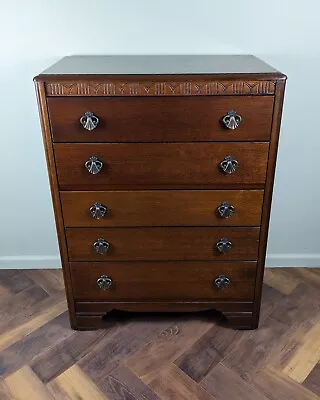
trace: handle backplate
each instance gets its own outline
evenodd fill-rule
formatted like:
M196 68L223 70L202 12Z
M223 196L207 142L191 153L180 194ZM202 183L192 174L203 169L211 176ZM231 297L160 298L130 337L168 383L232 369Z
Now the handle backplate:
M105 291L110 289L113 285L113 280L109 277L106 275L101 275L97 280L96 282L99 289Z
M110 246L109 242L108 242L102 238L98 238L93 244L93 246L95 250L97 253L102 255L108 252Z
M217 211L218 215L222 218L228 219L228 218L232 217L235 211L235 207L229 203L227 202L223 202L217 209Z
M83 127L84 128L89 131L91 131L95 129L98 126L99 122L99 118L96 116L95 116L93 112L88 111L80 118L80 122Z
M222 171L226 174L233 174L237 169L239 165L238 161L232 156L230 155L228 155L221 161L219 165Z
M96 157L97 156L91 156L87 162L86 160L85 167L88 172L94 175L98 174L102 170L103 166L103 162Z
M98 203L94 203L89 209L90 212L93 218L97 219L101 219L105 217L105 214L106 216L108 212L108 208L102 204L97 202Z
M215 280L214 282L217 288L222 289L223 289L228 286L231 282L230 278L224 275L219 275Z
M226 238L222 238L216 242L216 247L218 251L219 252L224 254L230 252L232 249L232 242Z
M240 124L242 120L242 118L240 115L239 116L235 110L230 110L222 119L223 124L229 129L234 130L239 127Z

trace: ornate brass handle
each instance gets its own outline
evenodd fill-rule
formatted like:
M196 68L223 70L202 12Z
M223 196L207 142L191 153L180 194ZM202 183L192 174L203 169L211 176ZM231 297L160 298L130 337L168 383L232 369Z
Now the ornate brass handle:
M235 172L239 165L238 162L233 156L229 155L228 155L221 161L219 165L222 171L226 174L231 174Z
M107 207L100 203L94 203L89 209L91 214L93 218L98 219L100 219L104 217L108 212L108 211Z
M112 287L113 283L113 280L109 277L105 275L101 275L97 280L96 282L99 289L104 291L108 290Z
M217 288L222 289L228 286L231 282L230 278L224 275L219 275L215 280L214 282Z
M80 122L84 129L91 131L95 129L98 126L99 122L99 118L92 113L94 112L89 112L91 111L87 112L80 118Z
M110 246L109 242L106 241L102 238L98 238L93 244L93 246L95 250L97 253L102 255L108 252Z
M222 218L227 218L225 219L232 217L235 211L235 207L229 203L227 202L223 202L217 209L217 211L218 215Z
M232 247L232 242L226 238L221 238L223 239L218 240L216 244L216 246L217 250L221 253L227 253L231 251Z
M91 156L87 162L86 160L85 167L88 172L94 175L98 174L102 169L103 167L103 162L99 160L96 156Z
M230 110L222 119L223 124L229 129L234 130L238 127L242 120L242 118L240 115L239 116L235 110Z

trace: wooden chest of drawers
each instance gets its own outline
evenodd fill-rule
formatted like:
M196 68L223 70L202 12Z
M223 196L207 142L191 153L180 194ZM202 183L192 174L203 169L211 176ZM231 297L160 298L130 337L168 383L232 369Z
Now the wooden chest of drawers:
M75 56L65 58L35 78L52 195L71 322L73 329L91 329L99 327L103 316L113 310L146 311L193 311L214 309L222 312L232 326L246 330L258 327L262 282L277 148L286 76L252 56Z

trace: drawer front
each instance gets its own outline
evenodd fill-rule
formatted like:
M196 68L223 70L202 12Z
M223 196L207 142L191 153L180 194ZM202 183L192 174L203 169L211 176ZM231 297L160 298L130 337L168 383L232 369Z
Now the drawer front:
M256 262L197 262L155 262L141 263L137 262L131 263L70 263L75 301L149 301L170 300L175 301L229 299L245 301L253 300L256 266Z
M53 140L57 142L159 142L173 141L177 142L192 141L245 141L249 140L266 141L270 138L273 104L274 100L273 96L243 97L228 96L220 97L189 97L109 98L96 98L92 97L72 98L47 98L50 117ZM234 130L227 128L222 121L223 117L231 110L235 110L242 119L238 127ZM97 126L92 130L85 129L79 119L87 112L92 112L99 120ZM85 118L81 120L91 129L98 122L93 118L93 125Z
M103 184L110 187L125 185L131 187L138 185L154 187L159 186L175 187L179 185L219 185L227 187L231 184L237 184L250 185L254 184L263 185L265 181L268 153L268 143L191 143L167 144L54 144L55 155L59 184L62 189L73 189L77 186L82 187L98 187ZM232 173L224 173L221 166L222 161L224 168L237 169ZM85 167L85 163L91 171L101 171L93 175ZM233 159L227 159L229 155ZM92 159L93 155L96 159Z
M115 226L236 226L260 226L263 195L263 190L179 190L173 191L159 190L157 191L132 191L60 192L64 222L66 227L92 227Z
M201 227L191 228L66 228L69 257L70 261L127 261L150 260L244 260L256 260L258 253L259 228L235 228L227 227L217 228ZM218 245L225 252L220 252L217 247Z

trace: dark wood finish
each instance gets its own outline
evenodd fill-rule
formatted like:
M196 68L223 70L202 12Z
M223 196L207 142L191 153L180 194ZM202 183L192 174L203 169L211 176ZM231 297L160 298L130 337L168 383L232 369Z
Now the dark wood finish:
M71 325L75 329L90 329L100 326L103 320L111 320L112 310L150 311L213 310L222 311L232 327L252 329L258 326L267 236L283 98L286 76L252 56L167 56L137 57L112 56L108 57L80 56L66 58L35 78L58 235L67 294ZM129 280L144 276L150 283L149 293L157 294L157 300L139 302L128 296L126 301L85 300L75 302L74 294L84 282L71 282L70 261L77 261L77 271L88 266L88 277L92 277L90 268L112 267L123 283L134 265L143 265ZM246 285L246 290L255 290L247 303L240 288L235 291L233 297L206 302L202 285L219 264L232 262L236 265L252 261L252 276ZM184 265L202 265L190 275L199 278L195 287L189 291L189 274L182 277L184 284L176 286L175 295L182 293L184 298L172 301L163 287L166 273L172 281ZM221 220L215 215L216 203L226 194L231 195L225 200L236 206L236 214L228 220ZM136 375L158 373L147 348L143 363L127 362ZM235 109L244 119L234 132L221 126L221 116L231 108ZM102 121L96 131L87 132L80 126L79 119L84 111L94 111ZM94 221L87 211L91 201L106 202L111 211L105 219ZM222 174L218 164L229 154L240 162L237 171L231 175ZM97 156L105 163L101 173L92 176L83 165L92 156ZM229 254L215 254L215 242L227 236L235 246ZM93 252L93 242L102 236L111 243L109 252L103 256ZM256 372L264 361L248 356L242 363L256 366ZM273 320L266 310L261 320L270 330ZM151 386L164 397L170 393L161 391L160 379ZM269 309L273 309L280 297L270 295ZM177 380L185 379L174 368L165 374L174 373ZM52 392L61 394L60 386L54 383L51 388ZM295 286L295 280L286 283L287 292ZM151 268L156 262L165 266L160 270ZM282 335L283 327L279 323L275 333ZM194 390L200 397L207 396L202 391ZM178 269L171 272L170 268L175 262ZM174 392L177 398L181 397L182 390ZM258 339L251 347L261 345ZM163 282L160 286L151 283L156 281ZM171 356L178 359L180 352ZM123 343L129 343L127 334ZM261 333L264 345L266 336ZM207 270L209 263L215 267ZM241 273L237 268L231 273ZM5 290L0 296L8 295ZM66 398L68 389L64 388ZM193 294L192 301L187 300Z
M150 98L128 97L124 98L118 97L88 97L70 98L64 97L48 98L48 106L52 129L52 134L54 142L169 142L212 141L265 141L269 140L271 128L273 105L273 96L249 97L230 97L226 96L222 98L212 96L199 98L193 97L154 97ZM224 126L221 120L230 110L235 110L243 119L239 126L236 130L230 130ZM83 128L79 121L81 116L88 111L93 112L99 119L99 124L92 132Z
M145 302L137 301L122 302L118 301L117 302L97 301L80 301L76 302L76 307L77 315L102 315L113 310L118 310L130 312L164 312L171 311L176 312L217 310L224 313L227 312L251 312L253 305L253 301L235 301L228 299L230 300L224 301L168 301L155 302L149 301Z
M170 143L152 144L135 144L54 144L56 165L59 182L61 189L76 189L77 185L84 185L88 187L101 184L114 185L129 185L133 188L137 185L147 185L151 187L159 185L169 185L173 188L179 184L193 185L200 184L212 185L219 184L226 187L230 184L264 184L268 154L268 143L192 143L174 144ZM238 162L239 166L235 173L229 175L223 173L219 167L220 162L228 155L232 155ZM96 175L92 175L85 169L84 164L92 156L97 156L104 164L102 171Z
M226 80L226 78L217 76L212 80L212 76L204 77L204 79L196 79L194 75L174 76L164 76L152 77L152 81L150 81L150 76L144 77L122 76L122 80L115 76L113 79L107 78L97 81L93 76L83 76L72 79L68 75L56 77L49 77L39 76L39 80L46 79L46 92L48 97L63 96L70 96L74 97L79 96L103 96L130 97L143 96L147 97L160 96L220 96L231 95L238 96L238 95L249 96L274 95L277 78L271 77L267 75L255 76L253 81L250 76L240 75L237 81L235 76ZM283 77L278 77L278 79L283 79Z
M108 261L169 260L256 260L258 255L259 235L259 228L239 228L223 227L219 228L199 227L192 228L67 228L66 232L69 257L70 261ZM222 238L226 238L232 242L232 249L229 253L221 254L216 248L216 243ZM109 251L102 255L95 251L93 244L100 237L110 243Z
M276 91L272 130L269 151L268 165L263 206L263 210L261 224L262 228L260 234L259 259L255 295L255 307L254 311L255 325L258 325L261 302L261 295L266 254L271 206L275 171L280 128L284 95L286 81L278 81Z
M72 290L70 273L68 261L68 255L62 213L58 185L57 175L53 147L51 140L50 124L49 119L46 100L44 84L43 82L35 82L36 91L39 110L41 127L47 165L52 199L59 246L61 261L63 268L65 287L68 302L70 323L72 328L76 328L75 308L73 294Z
M253 301L256 266L256 262L236 262L232 263L220 262L214 263L213 262L157 262L135 263L70 263L75 299L77 301L139 301L183 301L220 300L229 299L247 301ZM108 290L104 291L99 289L96 282L101 275L106 275L113 279L113 286ZM223 289L217 288L213 281L222 274L230 278L231 284Z
M65 191L60 193L64 222L66 227L141 226L259 226L261 218L263 190L204 190L200 191L186 190L165 191L161 190L155 191L102 191L83 192ZM94 219L89 210L96 201L108 207L107 215L100 219ZM227 201L236 208L233 217L223 218L218 214L217 209L222 203Z

